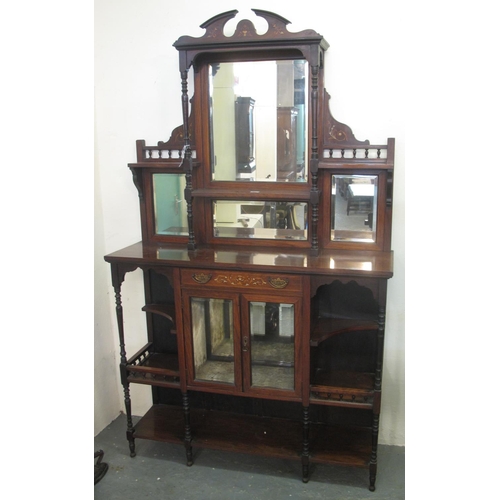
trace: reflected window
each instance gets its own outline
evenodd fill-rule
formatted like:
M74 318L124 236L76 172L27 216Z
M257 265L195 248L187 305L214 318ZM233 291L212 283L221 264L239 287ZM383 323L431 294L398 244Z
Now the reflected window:
M213 202L214 237L243 238L307 240L307 204L298 202L247 201L217 200Z
M218 63L209 65L210 87L210 114L211 124L210 133L211 145L212 179L218 181L261 181L302 182L307 181L307 96L308 66L305 60L263 61Z
M331 201L331 241L345 241L376 242L377 207L378 175L340 175L334 174L332 178Z

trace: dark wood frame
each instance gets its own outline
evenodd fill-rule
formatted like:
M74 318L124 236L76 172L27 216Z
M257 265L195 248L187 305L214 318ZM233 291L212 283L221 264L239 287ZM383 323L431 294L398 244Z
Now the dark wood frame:
M135 440L139 438L184 444L188 466L193 464L192 446L238 451L301 460L304 483L309 480L309 465L313 462L359 466L369 468L370 491L375 489L382 377L387 280L392 277L391 226L395 140L390 138L385 146L357 140L349 127L333 119L323 81L323 58L329 44L313 30L289 33L286 19L267 11L253 10L270 24L267 32L259 36L250 20L240 21L231 37L223 34L224 26L238 11L224 12L201 25L206 34L198 38L183 36L174 45L179 52L183 124L175 128L168 140L148 147L143 140L136 141L137 162L129 164L139 195L143 241L104 257L111 265L120 347L120 367L127 418L127 435L131 456L135 456ZM207 65L212 61L256 60L301 57L309 61L309 175L307 183L252 183L252 190L259 190L258 196L248 190L247 183L211 181ZM275 301L295 304L295 367L296 387L294 391L249 387L249 353L239 352L235 355L235 371L242 376L234 387L194 380L189 297L200 296L233 299L236 349L249 325L248 300ZM307 241L281 241L216 238L213 233L211 204L213 200L284 200L308 202L309 232ZM330 241L330 203L331 177L334 173L349 175L368 173L378 176L378 206L376 243ZM154 232L152 178L155 173L183 173L186 177L185 199L188 207L189 236L158 235ZM126 353L121 287L126 274L140 267L144 276L148 336L146 346L129 358ZM374 353L369 360L369 373L346 373L334 367L321 378L321 357L329 368L329 354L338 339L346 344L353 359L364 349ZM154 405L138 424L133 425L129 383L151 385ZM342 424L340 428L330 422L333 411L355 411ZM176 345L163 352L155 340L164 330ZM187 90L188 69L194 68L194 94L190 101ZM163 280L169 281L170 296ZM213 278L224 275L228 280Z

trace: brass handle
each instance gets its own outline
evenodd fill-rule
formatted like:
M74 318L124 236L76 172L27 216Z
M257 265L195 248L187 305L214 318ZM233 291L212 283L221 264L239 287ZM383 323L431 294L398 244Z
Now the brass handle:
M275 278L269 278L268 281L270 285L274 288L279 289L285 288L288 285L289 281L287 278L283 278L277 277Z
M243 352L248 352L248 338L249 337L245 336L243 338Z
M204 284L208 282L212 277L212 275L210 274L200 273L196 274L196 273L192 275L192 279L198 283L200 284Z

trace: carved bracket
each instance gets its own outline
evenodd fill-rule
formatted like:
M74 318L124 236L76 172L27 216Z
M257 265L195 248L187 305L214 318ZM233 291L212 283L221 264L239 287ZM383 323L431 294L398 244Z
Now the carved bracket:
M112 283L114 290L120 290L122 284L125 278L125 274L133 271L138 268L138 264L113 263L111 263L111 267Z
M330 148L349 147L356 146L365 146L370 144L368 140L360 141L356 139L351 129L348 125L339 122L332 116L329 105L329 101L331 97L325 89L324 91L324 105L325 115L323 119L323 148L327 149Z
M173 150L182 150L185 144L184 131L184 125L182 124L173 129L170 137L167 142L161 141L158 142L158 146L164 149ZM191 107L191 112L188 121L190 147L195 150L194 116L194 108L192 104L194 96L190 99Z

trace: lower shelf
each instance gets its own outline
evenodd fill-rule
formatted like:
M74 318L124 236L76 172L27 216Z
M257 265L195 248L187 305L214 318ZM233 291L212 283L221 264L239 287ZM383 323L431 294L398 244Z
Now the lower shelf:
M286 459L300 459L302 450L302 423L280 418L268 418L214 411L190 409L190 418L193 447L205 448L268 456ZM310 461L315 462L362 467L369 467L371 448L371 429L367 428L344 427L310 423ZM182 408L164 405L154 405L135 427L134 438L146 439L180 444L184 443L184 416Z

